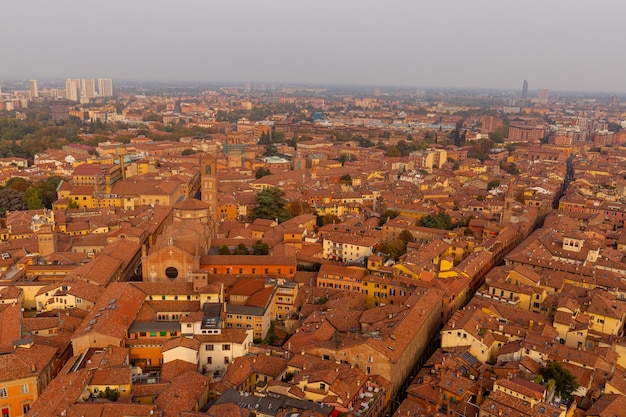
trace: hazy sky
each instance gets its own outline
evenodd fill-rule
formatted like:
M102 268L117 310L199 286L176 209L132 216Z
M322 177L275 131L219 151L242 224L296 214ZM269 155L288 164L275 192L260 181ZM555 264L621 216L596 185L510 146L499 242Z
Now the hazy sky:
M336 0L299 1L295 0L196 0L109 0L105 1L63 0L2 0L0 7L0 78L30 78L107 77L131 80L170 80L220 82L283 82L415 86L487 87L521 89L523 80L528 79L530 89L626 92L626 59L622 26L626 8L624 0L529 0L519 1L495 0L370 1Z

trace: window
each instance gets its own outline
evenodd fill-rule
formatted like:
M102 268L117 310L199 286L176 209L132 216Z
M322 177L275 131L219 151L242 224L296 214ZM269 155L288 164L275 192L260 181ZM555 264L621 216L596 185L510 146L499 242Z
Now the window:
M224 358L224 364L227 365L229 364L229 358L230 357L226 356Z
M24 394L29 392L29 385L27 384L22 384L21 387L21 393Z
M0 398L6 398L8 396L6 388L0 388Z
M0 412L1 417L10 417L10 412L8 407L3 407L1 410L1 414Z
M24 415L25 414L30 410L30 403L26 403L22 405Z
M324 383L320 383L320 388L321 390L325 390L326 386Z
M213 351L214 349L214 345L212 344L209 344L205 345L205 350L208 351Z
M230 344L224 344L223 346L222 344L222 349L223 351L227 351L231 349Z
M212 357L207 357L207 364L211 365L212 363Z

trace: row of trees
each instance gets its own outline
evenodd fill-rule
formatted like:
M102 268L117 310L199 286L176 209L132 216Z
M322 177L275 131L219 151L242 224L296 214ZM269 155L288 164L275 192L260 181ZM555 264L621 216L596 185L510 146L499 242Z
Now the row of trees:
M25 179L19 177L15 177L8 181L6 186L0 189L0 217L6 216L6 211L29 210L33 210L45 208L52 208L52 204L57 198L56 190L63 178L54 176L32 183Z
M230 249L227 245L222 245L219 249L219 255L269 255L269 245L261 240L257 240L250 250L248 248L244 243L240 243L232 253Z

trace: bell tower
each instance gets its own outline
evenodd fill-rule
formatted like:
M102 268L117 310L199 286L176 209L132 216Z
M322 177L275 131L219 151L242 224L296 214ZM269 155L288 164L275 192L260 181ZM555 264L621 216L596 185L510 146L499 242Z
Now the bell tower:
M214 227L214 235L216 232L215 228L219 222L218 209L217 171L217 157L213 154L203 154L200 161L201 167L201 200L208 204L209 218L213 221Z

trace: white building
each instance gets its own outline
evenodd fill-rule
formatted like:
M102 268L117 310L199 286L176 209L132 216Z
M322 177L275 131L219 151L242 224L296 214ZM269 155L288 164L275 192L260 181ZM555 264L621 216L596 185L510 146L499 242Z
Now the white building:
M38 83L37 80L29 80L29 88L31 100L32 99L36 97L39 97Z
M363 236L359 233L352 233L334 232L324 237L323 244L323 258L338 261L345 263L354 262L362 262L364 258L372 255L376 246L379 244L378 239L373 237Z
M98 93L100 97L109 97L113 96L112 79L108 78L99 78L98 81Z
M80 96L80 88L81 84L80 79L66 79L66 92L65 96L68 100L75 101L79 101Z

